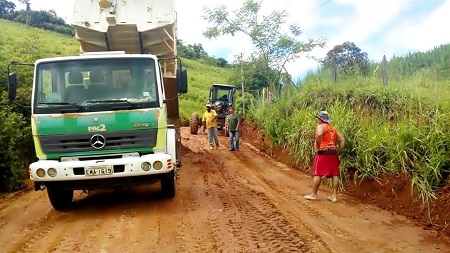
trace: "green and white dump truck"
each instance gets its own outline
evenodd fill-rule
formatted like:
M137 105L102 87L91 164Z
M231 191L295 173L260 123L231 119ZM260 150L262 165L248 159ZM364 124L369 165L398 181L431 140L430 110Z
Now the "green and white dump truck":
M173 0L99 0L75 0L73 23L80 46L81 55L40 59L35 64L31 110L32 133L38 160L29 166L29 172L37 190L47 189L50 202L55 209L65 209L72 203L74 190L88 190L138 185L161 182L161 191L168 197L175 197L177 169L181 166L178 95L187 92L187 74L176 56L176 14ZM9 73L9 97L14 100L17 84L16 73Z

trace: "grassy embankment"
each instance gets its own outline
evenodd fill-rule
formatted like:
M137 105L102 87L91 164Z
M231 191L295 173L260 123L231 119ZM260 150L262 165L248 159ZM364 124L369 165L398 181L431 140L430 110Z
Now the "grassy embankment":
M355 76L343 77L336 83L330 82L330 75L325 69L310 75L300 84L298 92L285 93L280 100L254 110L251 118L272 140L273 144L288 150L291 162L309 171L314 154L312 147L314 130L317 123L314 115L320 110L327 110L334 119L333 123L343 134L347 140L347 147L342 156L342 176L347 175L349 170L357 172L352 180L375 179L384 174L407 174L411 179L412 188L426 201L435 196L435 191L448 181L450 157L450 45L445 45L428 52L416 53L393 59L389 62L388 68L389 82L387 87L382 86L381 71L374 63L371 67L371 75L367 77Z

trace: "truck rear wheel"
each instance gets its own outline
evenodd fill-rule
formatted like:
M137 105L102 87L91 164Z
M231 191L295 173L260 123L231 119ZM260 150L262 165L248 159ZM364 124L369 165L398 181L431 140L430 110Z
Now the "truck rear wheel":
M54 209L59 210L64 210L70 207L71 204L73 199L73 190L65 190L59 189L52 187L47 187L47 191L50 202Z
M171 198L175 197L176 193L176 169L175 169L171 171L171 172L164 175L162 177L160 181L161 185L161 190L163 195L167 198Z
M200 122L199 123L199 118L197 113L193 113L191 116L190 123L190 133L193 134L197 134Z

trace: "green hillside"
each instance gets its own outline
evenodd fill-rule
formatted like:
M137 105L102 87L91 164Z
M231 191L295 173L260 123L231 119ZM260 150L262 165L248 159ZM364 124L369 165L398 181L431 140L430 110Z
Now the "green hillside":
M226 83L231 73L231 69L220 68L206 65L194 60L184 59L182 63L188 70L188 80L189 86L187 94L183 94L180 98L180 119L186 124L188 124L188 120L193 111L200 113L204 110L204 105L209 92L209 89L212 83Z
M80 54L78 43L74 37L65 36L57 33L29 27L22 24L0 19L0 26L2 30L0 34L0 66L6 67L9 61L13 60L25 62L32 62L38 58ZM213 83L226 83L231 73L231 69L220 68L203 64L194 60L182 59L182 65L188 69L189 87L189 92L181 96L180 101L180 115L182 122L186 122L190 114L195 111L201 111L206 100L210 85ZM6 84L6 75L0 76L0 83ZM25 79L26 83L30 83L31 79Z
M24 53L27 54L29 49L40 49L31 53L39 57L46 57L64 55L78 54L78 44L75 38L61 35L55 32L46 31L36 28L32 28L22 24L10 21L4 19L0 19L0 25L2 28L0 35L0 58L2 66L5 66L9 59L19 56Z

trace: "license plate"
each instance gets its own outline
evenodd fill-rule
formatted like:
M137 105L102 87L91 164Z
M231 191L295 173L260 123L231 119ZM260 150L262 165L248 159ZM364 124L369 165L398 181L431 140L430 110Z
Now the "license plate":
M85 169L85 175L90 176L106 175L110 175L113 174L113 170L112 166L108 165L103 165L105 166L92 166Z

